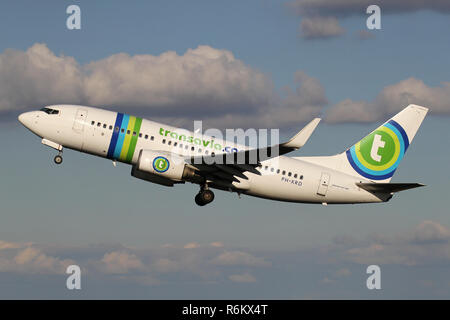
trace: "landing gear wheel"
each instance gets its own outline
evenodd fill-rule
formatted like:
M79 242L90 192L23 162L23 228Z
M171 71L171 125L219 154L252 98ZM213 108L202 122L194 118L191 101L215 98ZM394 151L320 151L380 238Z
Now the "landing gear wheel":
M213 201L214 199L214 194L211 190L207 189L208 190L203 190L200 194L200 196L203 202L205 202L207 204Z
M55 164L59 165L60 164L63 162L63 159L61 155L58 155L54 157L54 160Z
M195 203L200 206L204 206L207 204L211 203L214 199L214 194L211 190L207 189L199 192L195 197Z
M196 195L195 198L195 203L199 206L204 206L207 204L203 202L200 196L200 193Z

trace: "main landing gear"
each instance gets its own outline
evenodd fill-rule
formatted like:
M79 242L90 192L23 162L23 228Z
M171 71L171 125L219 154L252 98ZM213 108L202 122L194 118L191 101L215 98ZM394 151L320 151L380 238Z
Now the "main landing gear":
M214 193L208 188L207 184L203 184L205 185L202 185L200 190L198 194L195 197L195 203L200 206L204 206L207 204L211 203L214 199Z

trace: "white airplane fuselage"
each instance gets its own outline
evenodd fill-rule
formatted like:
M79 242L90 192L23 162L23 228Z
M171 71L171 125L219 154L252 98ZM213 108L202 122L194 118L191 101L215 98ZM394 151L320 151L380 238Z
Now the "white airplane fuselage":
M67 148L136 166L141 150L163 151L182 156L196 156L214 153L223 153L234 147L242 151L249 148L229 142L204 136L200 144L181 139L181 133L194 136L194 133L164 124L121 114L122 118L128 116L128 124L122 124L117 133L119 113L86 106L64 105L48 106L58 111L58 114L51 114L41 111L32 111L20 115L19 120L30 130L43 139L43 143L56 148ZM293 157L280 156L260 162L261 166L257 168L261 175L250 172L242 173L248 178L237 177L230 188L218 186L212 183L211 187L268 199L291 202L331 204L338 203L358 203L383 202L390 199L390 194L375 194L358 187L356 183L372 181L344 173L324 164L319 157Z

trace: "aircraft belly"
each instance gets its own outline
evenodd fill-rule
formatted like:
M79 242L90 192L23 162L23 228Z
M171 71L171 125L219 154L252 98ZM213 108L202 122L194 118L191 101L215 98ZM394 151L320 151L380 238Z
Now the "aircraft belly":
M357 187L353 178L344 176L330 172L330 179L327 187L327 191L324 195L317 192L321 181L321 170L306 174L304 179L300 180L293 179L277 174L260 176L252 174L249 177L250 188L245 193L253 196L281 201L294 202L338 204L339 203L356 203L381 202L382 200L376 196L368 192Z

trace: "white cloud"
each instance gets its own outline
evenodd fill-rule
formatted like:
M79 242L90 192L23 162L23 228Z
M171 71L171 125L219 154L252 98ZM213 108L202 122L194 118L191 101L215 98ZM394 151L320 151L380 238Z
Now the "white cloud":
M37 247L29 243L20 243L0 241L0 272L10 272L36 274L61 274L65 273L67 266L75 263L72 259L62 259L47 254Z
M417 226L413 231L403 233L393 237L382 235L377 235L364 241L354 241L347 246L339 245L340 249L338 255L345 260L360 264L388 264L409 266L422 265L450 265L450 229L443 225L433 221L424 221Z
M115 252L106 253L101 261L102 261L104 265L104 269L106 273L123 274L127 273L131 271L140 270L144 268L144 266L140 259L134 254L131 254L127 252L121 251L113 251Z
M177 262L173 260L166 258L159 258L153 265L152 263L152 268L159 272L166 273L171 272L175 272L180 270L180 264Z
M243 274L235 274L231 275L228 277L232 282L243 283L252 283L256 282L256 278L254 276L249 273L245 273Z
M303 37L307 39L329 38L339 36L344 34L344 30L339 25L338 18L343 18L356 15L361 16L367 16L366 9L371 5L375 4L380 6L382 14L408 13L415 12L422 10L429 10L441 13L450 14L450 2L447 0L382 0L375 2L371 0L295 0L288 3L288 7L301 17L301 28ZM368 33L360 33L360 39L366 39L373 38Z
M232 52L203 45L179 55L173 51L167 51L157 56L148 54L131 56L123 52L80 66L73 57L57 56L43 44L36 43L26 51L8 49L0 54L0 113L12 114L50 104L67 103L119 108L124 111L135 112L170 121L177 119L209 119L211 124L222 128L237 121L241 127L252 127L263 126L278 127L306 121L320 112L321 106L317 101L326 101L323 89L317 80L314 87L307 87L312 78L303 75L301 81L297 80L298 90L285 100L275 91L273 82L263 73L249 66L234 56Z
M421 10L432 10L441 13L450 13L450 2L446 0L380 0L375 2L371 0L296 0L290 3L289 6L294 9L300 15L313 16L322 15L320 16L328 15L339 16L362 15L366 15L366 8L372 4L376 4L380 6L383 13L400 13L415 12Z
M197 284L222 284L227 281L243 283L265 283L286 277L280 273L289 272L287 278L299 276L298 270L302 270L302 281L313 280L314 282L329 283L338 286L354 281L356 274L363 273L368 264L406 266L411 269L418 266L445 269L450 265L450 228L438 222L426 220L411 229L390 236L379 234L363 239L345 236L336 237L333 244L326 246L317 246L291 251L262 251L258 254L249 250L229 248L225 246L210 246L214 242L197 243L198 247L194 250L186 250L183 245L166 247L144 248L128 248L121 245L99 245L79 247L49 246L0 241L0 275L6 276L10 273L29 276L31 280L36 279L43 274L57 274L65 277L65 268L70 264L80 265L89 276L107 281L119 281L123 284L146 285L176 285L182 289L184 285ZM260 275L257 280L254 275L256 271Z
M78 102L83 100L82 80L83 76L79 66L73 57L55 56L44 44L35 44L25 52L17 50L8 49L0 55L0 111L5 112L19 110L25 110L37 106L43 105L51 101L63 100L67 102Z
M300 27L301 36L304 38L309 39L330 38L339 36L345 33L345 30L340 26L337 18L333 17L306 17L302 19Z
M215 241L217 242L214 242L210 243L210 246L219 248L224 247L224 244L221 242Z
M192 243L188 243L185 245L184 246L185 249L194 249L199 247L199 244L195 242L190 242Z
M349 269L347 268L344 268L337 270L335 274L338 277L348 277L351 273Z
M346 122L373 122L383 118L386 116L386 112L385 108L381 108L375 104L364 101L355 101L350 99L346 99L329 108L326 112L324 120L331 123ZM404 104L403 107L407 107Z
M335 282L335 281L327 277L324 278L320 281L325 284L330 284Z
M420 244L445 243L450 243L450 229L433 221L428 220L421 223L416 229L413 234L413 242Z
M9 249L15 249L23 247L23 244L17 243L12 242L0 241L0 250ZM30 243L29 245L31 245Z
M213 264L225 266L235 266L239 265L244 266L251 266L256 267L269 266L272 264L263 258L256 257L248 253L240 251L226 251L215 258L211 261Z
M374 101L369 102L365 101L356 101L347 99L339 103L328 109L325 116L325 120L329 122L371 122L383 119L399 111L411 103L425 106L430 108L431 113L436 114L450 114L450 82L443 82L438 86L432 87L428 86L421 80L412 77L386 87L377 95Z

